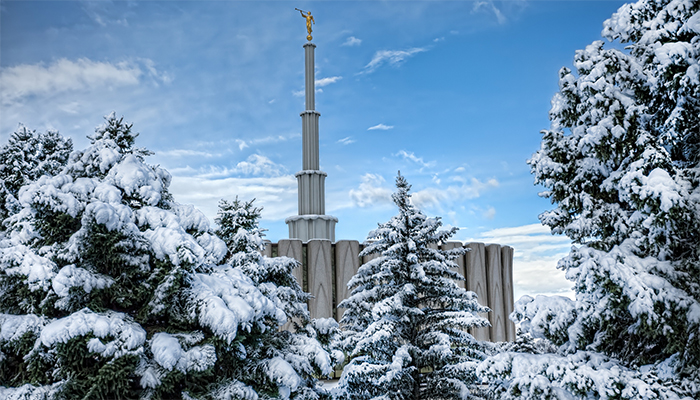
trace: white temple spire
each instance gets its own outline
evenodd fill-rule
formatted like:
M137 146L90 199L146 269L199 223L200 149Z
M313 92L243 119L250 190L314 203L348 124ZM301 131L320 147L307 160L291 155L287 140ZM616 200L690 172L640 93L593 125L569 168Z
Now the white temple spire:
M337 218L325 215L325 178L327 174L319 169L319 121L320 113L315 110L315 91L314 58L315 44L309 42L304 44L305 54L305 102L306 110L300 114L302 118L302 170L296 174L298 182L298 215L290 217L285 220L289 227L289 238L305 241L312 239L327 239L335 242L335 226Z

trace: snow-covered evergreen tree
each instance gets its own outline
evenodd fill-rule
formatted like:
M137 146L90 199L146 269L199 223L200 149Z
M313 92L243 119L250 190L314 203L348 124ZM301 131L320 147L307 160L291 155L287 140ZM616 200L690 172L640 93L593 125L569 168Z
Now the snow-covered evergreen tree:
M266 257L261 254L265 244L262 238L262 230L258 223L262 209L254 206L254 199L250 201L240 201L237 197L232 203L221 199L216 222L219 226L217 233L228 246L228 254L226 260L234 269L242 271L251 278L257 288L267 297L273 300L278 308L284 311L287 320L292 322L290 329L267 332L251 341L247 352L256 355L246 359L239 369L255 380L265 381L265 364L274 358L287 358L303 383L296 386L304 388L294 395L295 399L313 399L326 392L316 387L315 377L328 376L334 366L342 361L343 354L330 348L339 332L337 321L330 319L311 320L307 305L311 295L304 292L301 286L292 273L292 269L302 267L296 260L288 257ZM327 350L333 357L320 363L313 358Z
M378 257L361 266L347 286L354 287L351 297L338 305L347 309L341 320L342 327L349 332L344 344L351 360L344 370L339 383L338 397L353 399L466 399L471 397L470 390L476 380L475 367L485 356L483 346L467 332L467 328L487 326L488 322L477 314L489 310L478 304L475 293L459 288L455 280L464 279L451 269L456 265L451 261L467 250L461 248L447 251L434 248L448 240L458 229L440 230L440 218L428 218L411 203L410 186L399 173L396 181L397 191L392 197L400 213L368 234L371 240L359 256L378 254Z
M0 242L0 398L95 399L217 399L318 398L318 392L308 374L315 372L330 373L330 357L312 337L285 353L270 351L260 343L277 341L279 327L287 321L284 296L276 296L272 284L260 284L240 268L222 262L227 253L226 243L215 235L204 215L193 207L175 203L168 192L171 176L162 168L144 163L149 151L135 147L131 126L111 114L92 137L89 148L73 153L65 169L55 176L44 176L19 190L20 211L9 218L9 236ZM255 371L245 368L255 364Z
M479 368L493 381L499 383L500 398L671 399L700 397L700 104L700 2L685 0L643 0L621 7L604 25L603 36L627 44L626 50L606 49L600 40L575 54L575 73L564 67L560 73L560 92L554 96L550 113L551 128L543 133L542 147L529 161L537 182L548 188L542 195L551 199L557 208L542 214L539 219L556 233L565 233L577 245L558 265L574 283L576 300L525 296L516 303L514 317L525 331L559 345L559 355L528 356L509 353L493 357Z
M16 131L11 135L7 144L0 148L0 222L6 218L19 206L17 195L21 186L34 181L44 175L56 175L65 165L72 150L72 139L62 137L58 132L50 130L44 133L38 133L20 125ZM5 230L4 226L0 223L0 230Z

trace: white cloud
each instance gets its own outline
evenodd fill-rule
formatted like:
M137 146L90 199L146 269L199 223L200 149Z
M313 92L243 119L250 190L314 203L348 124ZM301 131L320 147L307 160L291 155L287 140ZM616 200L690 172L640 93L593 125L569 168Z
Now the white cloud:
M305 90L301 90L297 91L293 91L292 94L293 96L298 97L303 97L305 94Z
M390 126L380 123L380 124L370 127L366 130L389 130L394 128L394 126Z
M185 204L195 204L212 222L216 216L219 199L232 199L236 196L244 200L256 199L256 206L263 206L262 220L280 220L297 213L297 183L294 176L287 175L270 178L257 177L251 178L239 178L209 179L204 177L190 176L179 176L174 174L170 189L176 201Z
M316 80L315 82L315 86L318 87L323 87L336 82L342 79L342 76L334 76L332 77L328 77Z
M25 64L3 68L0 72L0 84L3 100L10 101L33 95L45 95L68 91L89 89L106 86L116 86L137 85L143 72L136 64L125 62L113 64L106 62L97 62L82 58L75 61L60 59L47 66L43 64Z
M275 163L266 157L258 154L253 154L245 161L239 162L233 170L235 173L252 176L267 176L269 177L280 176L287 172L284 166Z
M494 218L496 214L496 211L494 207L490 206L482 213L482 215L483 217L490 220Z
M345 138L338 140L337 143L340 143L344 145L346 145L356 142L350 137L345 137Z
M395 155L403 157L405 160L409 160L418 164L424 167L433 167L436 163L435 161L427 162L425 162L422 158L418 157L412 152L407 152L403 150L401 150Z
M0 85L3 104L7 104L31 96L49 96L60 93L127 86L134 86L140 84L144 76L150 77L152 82L157 86L158 82L168 83L172 81L172 76L165 72L156 70L154 61L147 59L140 59L115 63L95 61L85 58L81 58L74 61L63 58L48 65L43 63L33 64L23 64L10 67L5 67L0 70Z
M414 48L407 50L385 50L377 51L370 62L365 67L361 73L372 73L378 68L386 63L387 64L393 66L399 66L407 59L415 54L426 51L426 48Z
M357 38L353 36L351 36L346 39L346 41L341 45L344 46L358 46L361 44L362 40Z
M349 195L355 205L359 207L367 207L382 204L386 204L391 203L391 199L392 189L386 186L384 178L378 175L368 173L361 177L362 181L358 188L349 190Z

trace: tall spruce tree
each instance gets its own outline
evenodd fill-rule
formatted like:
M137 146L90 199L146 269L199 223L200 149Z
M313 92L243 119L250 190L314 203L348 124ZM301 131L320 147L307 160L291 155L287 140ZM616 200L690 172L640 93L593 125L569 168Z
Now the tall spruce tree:
M392 197L400 213L369 234L370 241L359 256L376 254L378 257L361 266L347 286L354 287L351 297L339 304L346 309L340 324L349 332L344 344L352 360L344 369L337 392L340 398L361 399L466 399L471 397L470 390L476 382L475 367L485 357L483 346L467 332L467 328L487 326L488 322L477 314L489 310L478 304L475 293L459 288L455 280L464 279L452 269L455 265L452 261L467 250L461 248L447 251L439 250L438 246L448 240L458 229L440 230L441 222L439 218L428 218L411 203L410 186L400 173L396 179L397 191Z
M38 133L20 125L16 131L11 135L7 144L0 148L0 231L5 229L1 222L20 207L17 197L20 188L44 175L56 175L65 165L72 150L72 139L61 136L58 132L50 130L44 133Z
M286 318L290 323L287 328L268 333L251 344L247 353L255 355L247 358L238 370L254 379L264 380L267 363L272 359L293 355L304 363L290 363L303 382L292 398L297 399L315 399L327 393L317 385L316 377L328 376L329 372L328 368L340 363L344 357L342 352L330 348L339 333L337 322L331 318L327 319L311 319L307 305L311 295L305 292L292 273L293 268L301 268L300 262L288 257L278 257L270 258L262 255L265 245L262 238L262 231L258 222L262 209L255 206L253 201L240 201L237 196L232 203L221 199L216 222L219 226L217 234L227 244L228 252L226 262L236 269L242 271L251 278L257 288L267 297L273 300L278 308L284 311ZM322 349L331 355L331 364L310 362Z
M644 0L622 6L604 25L603 36L626 44L626 50L606 49L600 40L575 53L575 73L564 67L560 73L560 92L554 96L550 113L551 128L543 133L541 149L528 161L537 180L548 189L541 194L557 206L539 217L555 233L565 233L577 245L558 265L574 283L576 300L525 296L516 303L514 316L526 332L548 339L559 347L559 355L532 356L509 353L494 357L479 367L495 384L499 398L663 399L700 398L700 124L700 2L680 0Z
M150 152L136 147L131 127L112 113L96 131L87 150L73 152L66 168L56 176L44 176L19 190L20 211L11 217L8 237L0 242L0 399L207 399L318 398L321 392L307 375L332 372L330 357L311 336L285 347L286 352L272 352L260 344L279 341L279 327L287 321L285 298L274 294L273 284L259 284L241 268L222 262L227 253L226 243L215 235L204 215L193 207L177 204L168 192L171 176L160 167L147 165L144 160Z

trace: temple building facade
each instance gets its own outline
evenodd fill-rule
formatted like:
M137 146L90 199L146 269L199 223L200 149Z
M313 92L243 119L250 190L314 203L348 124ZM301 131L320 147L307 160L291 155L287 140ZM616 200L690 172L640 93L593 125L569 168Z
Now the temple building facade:
M343 311L336 306L351 294L346 284L362 265L376 255L362 259L358 256L363 246L358 240L336 240L335 229L338 219L325 214L325 179L328 175L320 170L319 153L319 112L315 110L315 87L314 60L316 45L311 42L311 29L307 18L308 42L304 44L305 64L305 110L300 114L302 119L302 170L296 173L298 184L298 214L285 219L289 229L289 239L281 240L277 243L268 243L264 251L268 257L287 256L295 259L303 265L293 272L305 291L315 296L309 302L309 310L312 318L335 318L339 321ZM475 329L471 332L477 340L510 341L515 340L515 326L507 317L513 310L513 248L496 244L449 242L440 244L446 250L458 247L466 247L471 250L455 261L459 272L466 280L458 282L461 286L476 293L480 302L492 310L487 316L492 326Z

